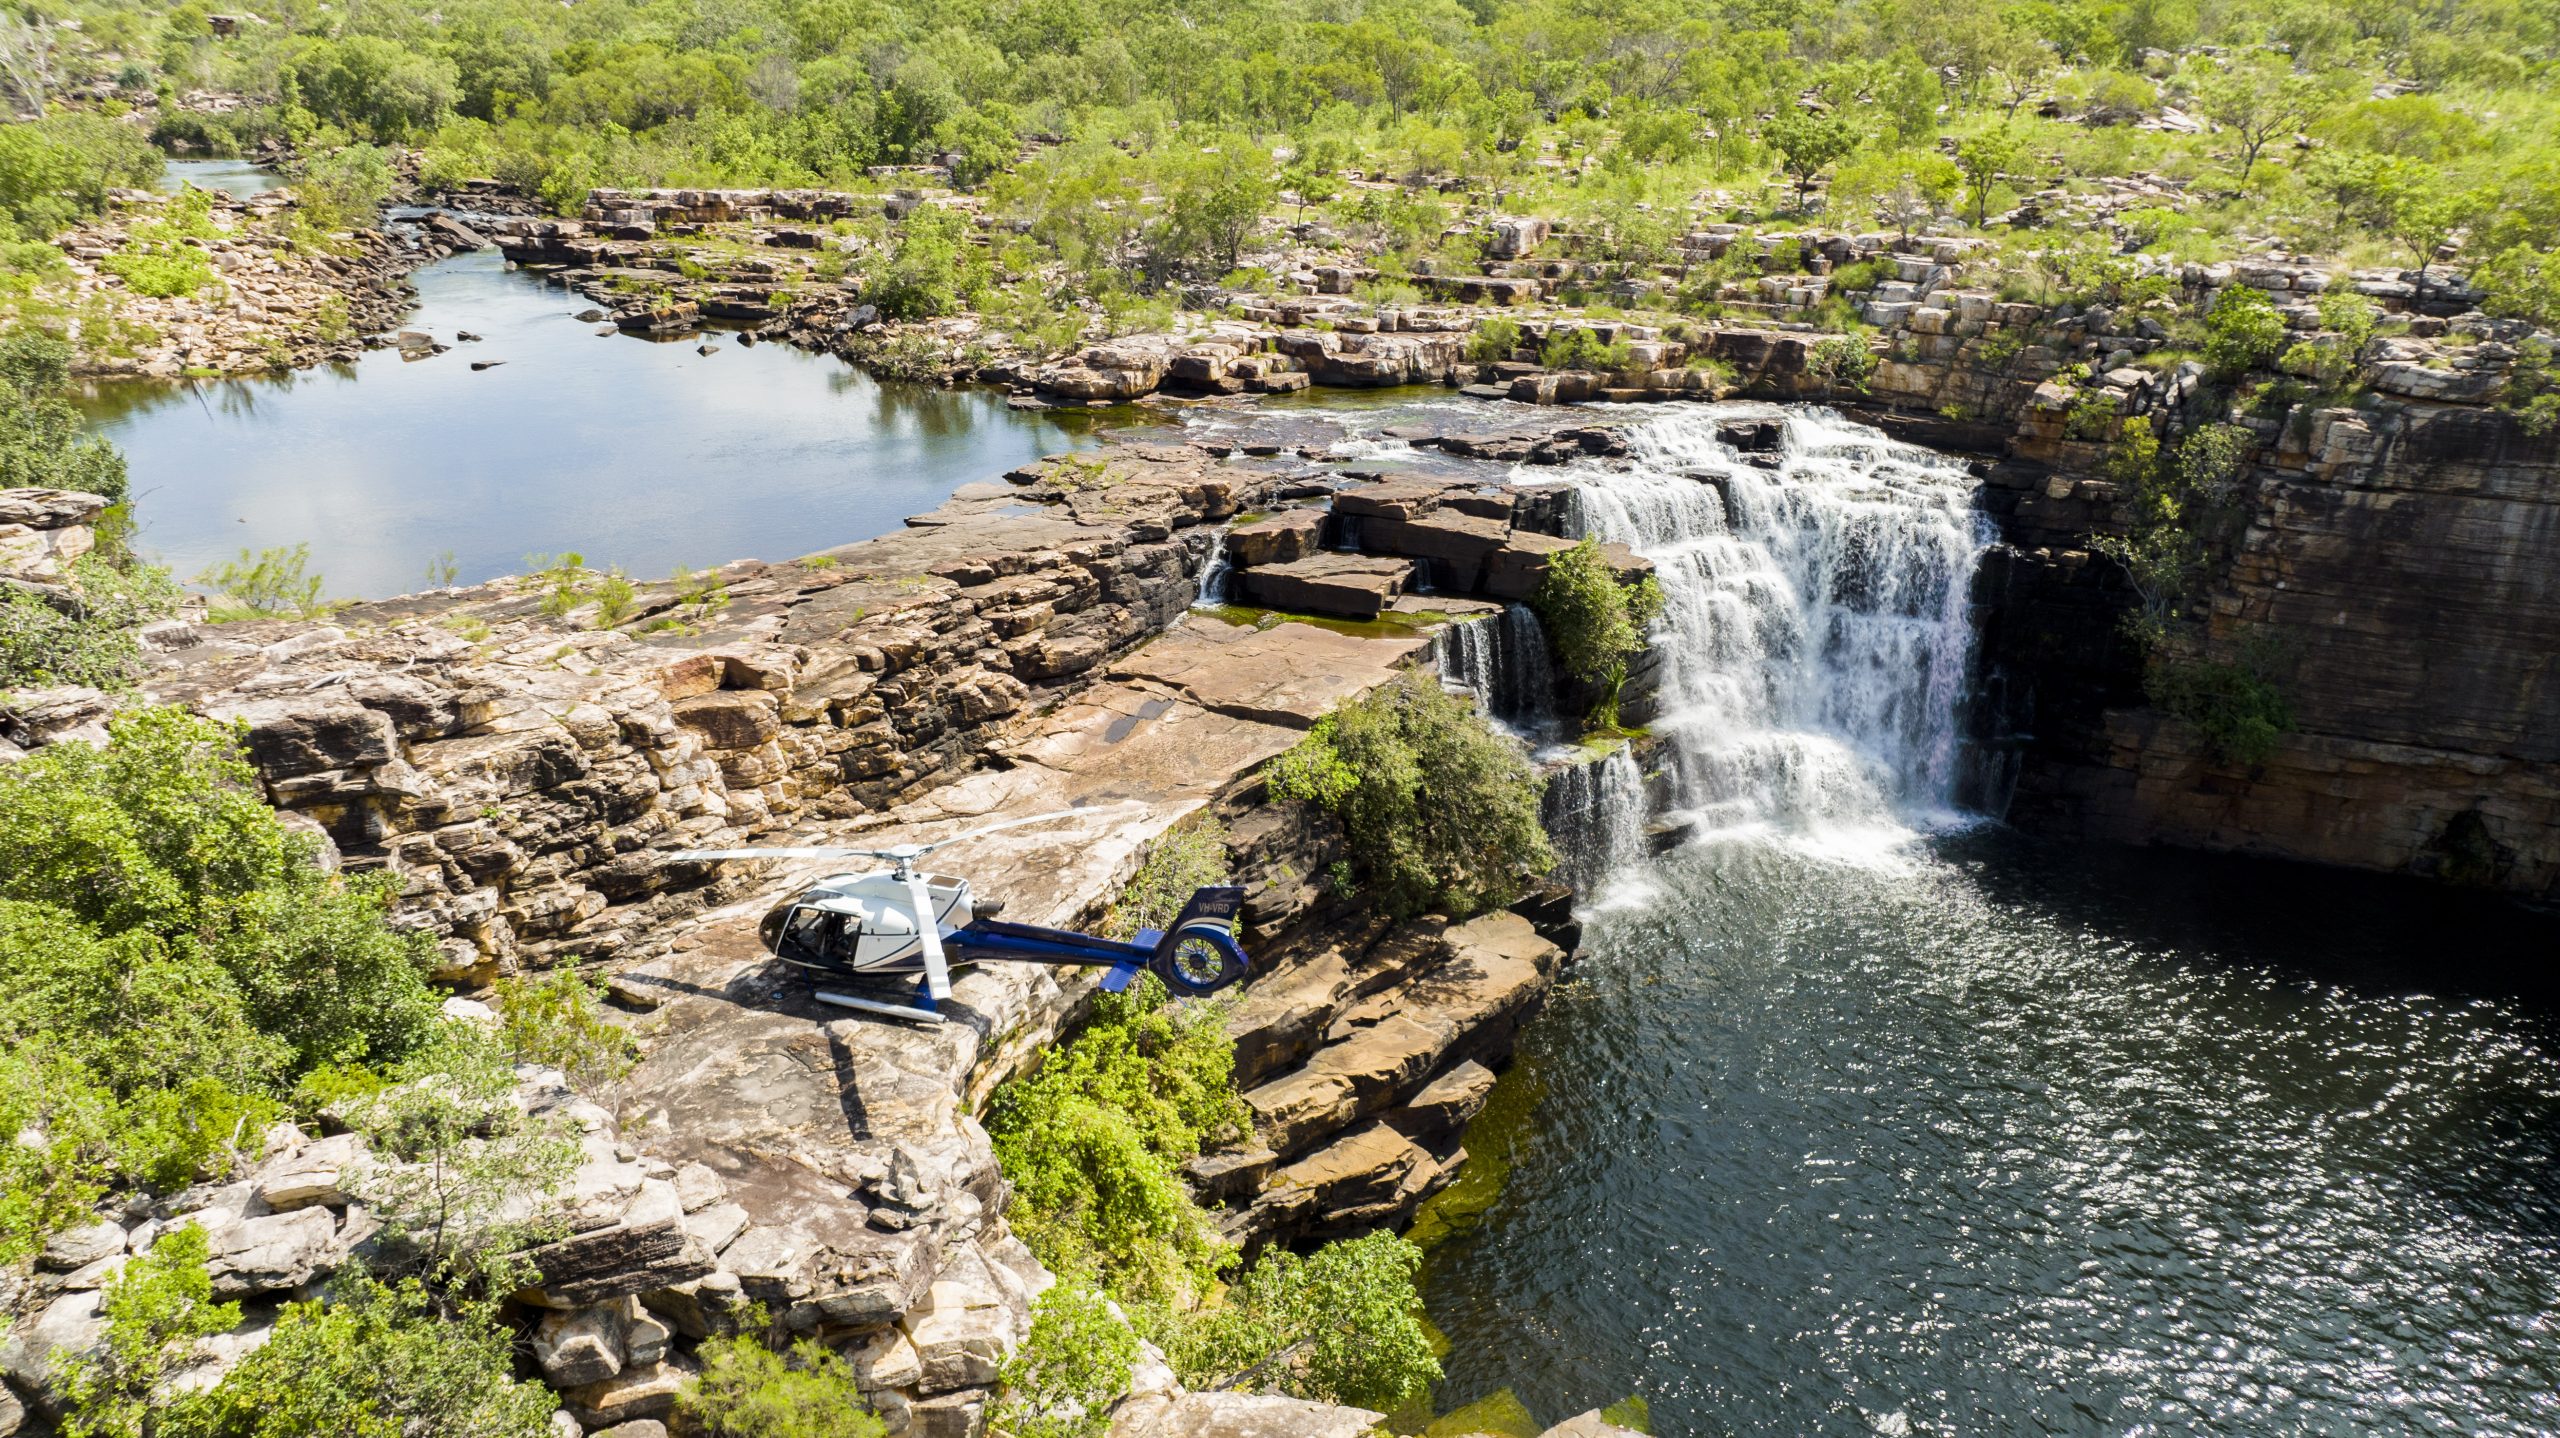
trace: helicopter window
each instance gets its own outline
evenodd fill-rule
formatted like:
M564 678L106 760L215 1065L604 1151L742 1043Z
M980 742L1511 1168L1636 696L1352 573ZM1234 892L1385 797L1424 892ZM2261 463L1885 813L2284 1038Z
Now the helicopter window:
M794 909L786 921L778 950L782 957L810 962L834 962L841 944L842 917L810 907Z

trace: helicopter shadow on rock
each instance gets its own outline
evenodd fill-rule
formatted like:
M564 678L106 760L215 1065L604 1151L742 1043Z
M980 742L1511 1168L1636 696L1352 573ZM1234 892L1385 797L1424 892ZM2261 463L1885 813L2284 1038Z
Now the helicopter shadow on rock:
M642 965L616 977L620 986L659 998L657 1009L673 1031L664 1080L686 1091L669 1097L680 1107L724 1106L800 1115L803 1122L817 1122L825 1104L833 1102L852 1141L871 1141L901 1127L895 1117L908 1076L943 1072L951 1061L951 1045L987 1041L993 1020L957 997L942 1003L943 1024L929 1025L852 1013L816 1000L818 988L892 1002L912 1002L914 981L809 975L777 959L720 958L698 950ZM725 1072L706 1092L701 1082L705 1063ZM832 1100L821 1096L821 1086L833 1089Z

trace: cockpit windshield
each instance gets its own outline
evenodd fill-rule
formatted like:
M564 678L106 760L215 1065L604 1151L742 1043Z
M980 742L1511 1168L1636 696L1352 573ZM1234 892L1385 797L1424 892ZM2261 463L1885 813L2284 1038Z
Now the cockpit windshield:
M846 916L804 905L793 909L786 919L776 950L779 957L795 962L833 966L846 963Z

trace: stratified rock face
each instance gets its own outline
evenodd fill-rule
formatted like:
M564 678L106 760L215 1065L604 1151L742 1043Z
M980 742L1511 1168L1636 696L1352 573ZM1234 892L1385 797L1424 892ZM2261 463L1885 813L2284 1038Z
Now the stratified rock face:
M2496 409L2399 399L2256 424L2260 443L2249 477L2248 526L2211 595L2210 634L2224 653L2255 644L2293 709L2296 727L2262 766L2216 761L2193 726L2155 710L2119 707L2098 714L2072 750L2042 751L2022 775L2015 814L2022 822L2112 838L2253 851L2542 894L2560 893L2560 679L2550 670L2560 627L2560 441L2529 435ZM2070 612L2075 586L2058 558L2032 563L2026 595Z
M541 616L536 588L522 581L362 606L326 624L276 623L201 629L144 679L145 697L241 721L271 802L323 829L350 869L388 869L403 880L402 910L445 935L446 978L470 981L569 951L594 960L646 948L703 903L708 870L668 865L647 850L682 843L727 844L794 822L857 817L977 767L987 746L1041 696L1076 686L1188 608L1214 523L1259 497L1279 467L1174 447L1125 462L1091 493L1025 476L1027 488L982 484L901 534L794 564L740 564L721 571L716 604L651 586L622 628L596 628L592 609L558 620ZM16 745L98 735L104 706L70 691L13 696L0 731ZM13 510L56 518L80 509L62 496L16 495Z

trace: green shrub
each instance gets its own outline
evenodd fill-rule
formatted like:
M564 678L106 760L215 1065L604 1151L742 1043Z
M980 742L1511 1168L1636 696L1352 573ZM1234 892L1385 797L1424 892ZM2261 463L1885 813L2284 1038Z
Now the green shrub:
M1508 362L1520 346L1522 336L1519 324L1508 316L1495 315L1480 321L1468 338L1465 355L1470 362L1482 364Z
M798 1338L787 1352L777 1353L751 1334L712 1337L701 1345L702 1371L680 1394L677 1404L691 1431L706 1438L880 1438L886 1429L858 1387L853 1370L841 1356L813 1339Z
M1865 392L1878 362L1862 330L1858 332L1827 335L1811 347L1807 357L1807 372L1820 381L1856 392Z
M1578 326L1557 326L1541 351L1540 361L1547 369L1587 371L1612 374L1625 370L1631 362L1631 348L1621 339L1604 346L1590 329Z
M180 591L165 569L137 562L116 563L94 552L73 562L70 573L79 586L78 603L64 607L25 592L13 592L0 601L0 693L15 687L79 684L114 691L127 689L140 672L143 654L136 636L139 626L174 614Z
M0 1053L0 1127L15 1136L15 1142L0 1145L0 1265L13 1265L30 1258L53 1232L86 1219L113 1172L120 1127L115 1102L75 1060L44 1045L13 1036Z
M2246 766L2258 766L2271 757L2283 735L2294 729L2294 718L2290 703L2275 682L2265 673L2263 660L2247 656L2233 663L2156 657L2145 672L2145 695L2154 705L2195 725L2214 759Z
M572 969L560 968L540 976L502 976L495 985L491 1002L500 1020L500 1033L513 1062L559 1067L580 1090L592 1091L618 1081L629 1072L638 1057L638 1041L606 1012L601 984L592 984Z
M867 270L862 294L884 317L895 320L924 319L954 311L966 285L964 269L968 255L968 220L960 211L930 204L914 210L902 224L890 254Z
M1005 1365L999 1381L1000 1400L990 1418L990 1429L1017 1438L1098 1438L1109 1426L1109 1407L1127 1390L1140 1351L1137 1335L1111 1312L1105 1297L1082 1286L1060 1281L1034 1301L1029 1337Z
M1559 663L1568 675L1601 691L1593 716L1603 726L1614 726L1617 698L1629 661L1644 650L1647 630L1660 614L1665 599L1657 581L1649 574L1631 585L1620 582L1596 539L1586 537L1572 548L1552 556L1545 575L1530 601Z
M1303 741L1265 768L1273 799L1312 802L1341 818L1364 890L1383 911L1400 918L1434 910L1462 918L1511 901L1524 891L1526 877L1552 868L1554 857L1538 820L1542 782L1517 748L1427 676L1412 670L1319 721Z
M2236 284L2224 288L2205 318L2204 356L2208 365L2220 378L2233 378L2275 357L2285 344L2286 332L2282 316L2267 295L2249 286Z
M1163 984L1148 974L1122 994L1097 996L1093 1021L1071 1042L1053 1053L1036 1073L1001 1090L986 1122L1001 1166L1016 1192L1014 1227L1054 1273L1135 1300L1188 1301L1233 1257L1184 1185L1178 1169L1210 1139L1242 1135L1251 1120L1232 1084L1234 1049L1224 1030L1226 1006L1215 1002L1168 1006Z
M189 968L188 991L206 998L235 992L245 1021L277 1047L254 1061L277 1084L323 1063L395 1061L424 1039L437 1003L424 982L433 947L426 935L392 929L384 919L396 885L388 876L335 877L317 866L312 839L285 828L260 799L236 729L170 708L129 710L110 720L108 745L51 745L0 771L0 898L53 908L91 933Z
M1142 929L1161 929L1172 922L1197 888L1225 883L1229 876L1226 828L1213 817L1205 817L1160 836L1143 863L1106 914L1100 931L1107 937L1126 940Z
M0 339L0 488L61 488L99 495L118 505L128 497L127 469L120 453L103 439L84 434L82 415L61 395L68 383L72 348L60 338L31 327L20 327Z
M242 1321L239 1303L214 1303L207 1263L211 1245L203 1229L190 1220L171 1228L144 1254L133 1259L107 1281L99 1307L106 1324L103 1345L91 1352L73 1345L54 1351L54 1372L67 1406L63 1438L141 1438L169 1431L158 1416L165 1400L160 1384L183 1363L185 1352L196 1340L228 1331Z
M321 598L324 577L307 571L309 552L308 543L250 551L242 548L237 559L211 568L196 576L197 582L211 586L230 602L212 607L211 615L218 623L258 619L313 617L326 614L332 605Z
M1180 1379L1192 1388L1223 1386L1248 1378L1255 1387L1326 1401L1392 1412L1425 1393L1442 1373L1414 1286L1424 1256L1413 1244L1388 1232L1376 1232L1364 1238L1334 1243L1305 1258L1275 1247L1235 1281L1219 1304L1177 1322L1151 1324L1151 1331Z
M558 1400L541 1382L514 1377L512 1333L494 1321L491 1304L468 1303L456 1310L415 1280L387 1283L357 1266L339 1272L324 1299L289 1303L278 1312L269 1340L249 1353L210 1390L165 1404L150 1432L157 1438L549 1438Z

